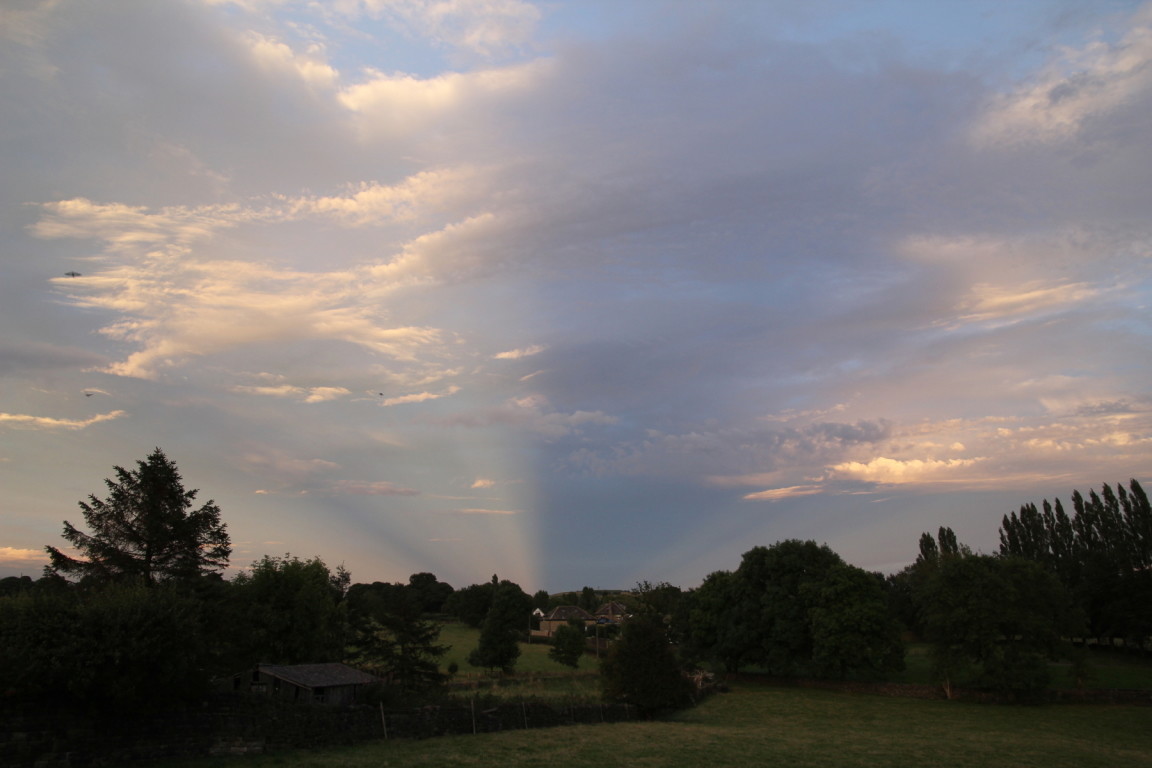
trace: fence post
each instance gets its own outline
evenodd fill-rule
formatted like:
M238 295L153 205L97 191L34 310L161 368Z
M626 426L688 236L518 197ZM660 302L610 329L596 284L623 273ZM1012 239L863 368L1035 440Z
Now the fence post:
M522 714L524 723L524 727L527 731L528 727L529 729L528 722L526 711L526 705L523 698L521 702L522 706Z
M475 715L475 697L470 699L471 714L472 726L473 734L476 735L477 731L477 727Z
M379 704L380 708L380 712L384 735L385 740L389 739L385 713L382 701Z

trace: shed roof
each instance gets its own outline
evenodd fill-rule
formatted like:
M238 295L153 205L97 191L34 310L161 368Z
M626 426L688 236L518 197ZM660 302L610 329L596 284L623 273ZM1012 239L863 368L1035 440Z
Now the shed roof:
M287 665L259 665L259 671L297 686L311 689L326 687L368 684L380 681L377 677L340 663L323 663L321 664Z

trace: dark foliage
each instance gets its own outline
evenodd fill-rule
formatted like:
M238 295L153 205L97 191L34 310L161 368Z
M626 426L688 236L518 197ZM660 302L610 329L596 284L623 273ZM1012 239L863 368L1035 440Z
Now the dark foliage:
M580 660L587 648L585 629L583 622L576 620L570 620L568 624L557 629L553 636L553 645L549 651L549 658L560 663L573 668L578 668Z
M468 662L473 666L509 672L513 669L520 653L518 642L521 636L526 630L532 608L532 600L517 584L506 580L498 582L493 576L493 595L491 604L482 626L477 648L469 655Z
M657 615L650 613L633 616L625 625L620 638L611 647L601 665L602 687L605 700L631 704L644 716L650 716L688 706L691 702L692 687L685 675L668 637L667 628Z
M1088 631L1092 636L1140 641L1152 635L1152 507L1141 485L1133 478L1127 490L1119 484L1115 491L1106 483L1099 494L1090 490L1087 500L1076 490L1072 495L1073 515L1069 516L1058 498L1051 504L1045 499L1039 509L1033 504L1027 504L1003 518L1000 530L1000 554L1033 560L1058 578L1075 597L1089 624Z

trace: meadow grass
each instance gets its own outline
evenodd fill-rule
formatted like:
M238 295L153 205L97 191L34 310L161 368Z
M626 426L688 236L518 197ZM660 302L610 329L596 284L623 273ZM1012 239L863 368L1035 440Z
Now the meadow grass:
M426 768L446 766L530 766L561 765L567 768L603 768L606 764L653 768L691 767L736 768L755 764L831 768L858 766L982 768L987 765L1077 768L1152 767L1152 707L1060 705L1035 707L992 705L938 700L926 701L742 683L726 694L716 694L697 707L665 720L443 737L420 741L402 740L372 742L353 747L212 760L212 768L377 768ZM206 760L157 762L153 768L205 768Z

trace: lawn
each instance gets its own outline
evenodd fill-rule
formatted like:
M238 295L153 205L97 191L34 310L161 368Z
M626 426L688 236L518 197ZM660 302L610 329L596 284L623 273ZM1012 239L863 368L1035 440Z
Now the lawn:
M441 660L440 664L442 671L446 671L449 665L453 662L458 666L458 676L483 676L486 670L468 665L467 656L477 647L480 631L458 622L444 624L440 636L440 644L450 646L449 650ZM538 641L533 643L520 643L521 654L516 663L515 670L517 675L534 674L564 674L572 672L571 668L549 659L548 654L551 646ZM597 669L595 657L585 656L581 661L579 671L588 671Z
M1128 706L1003 706L941 701L923 701L814 690L741 684L727 694L717 694L699 706L665 721L585 726L438 738L421 741L380 741L349 748L238 758L157 763L154 768L372 768L411 768L449 766L521 766L562 765L566 768L603 768L606 764L659 768L691 767L734 768L755 764L831 768L843 766L889 766L893 768L1015 766L1054 768L1152 767L1152 708Z
M576 670L552 660L548 655L551 646L540 642L520 644L521 654L516 663L514 675L494 680L485 670L470 666L467 662L467 656L477 646L479 631L461 623L449 623L441 630L440 643L451 647L441 660L441 670L446 672L451 663L457 663L458 671L453 680L459 684L471 683L487 692L510 697L527 697L568 699L573 698L599 700L599 664L594 656L585 654Z

